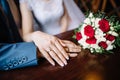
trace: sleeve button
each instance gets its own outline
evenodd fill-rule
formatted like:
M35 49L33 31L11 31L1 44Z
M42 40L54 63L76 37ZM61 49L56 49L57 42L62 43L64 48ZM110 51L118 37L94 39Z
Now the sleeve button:
M22 61L24 62L27 61L27 57L23 56L25 57L22 57Z
M19 64L18 61L14 60L13 63L14 66L17 66Z
M13 68L13 64L11 62L9 63L8 64L9 68Z
M19 59L18 62L19 64L23 63L22 59Z

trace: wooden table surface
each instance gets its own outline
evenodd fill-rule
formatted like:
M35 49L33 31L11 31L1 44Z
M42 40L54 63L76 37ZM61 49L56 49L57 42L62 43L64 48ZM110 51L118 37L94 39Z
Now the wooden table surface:
M30 67L19 69L12 70L8 71L0 71L0 80L120 80L120 49L118 48L116 49L114 49L114 54L106 55L93 55L89 53L90 52L86 50L82 50L82 51L78 56L74 58L70 58L69 62L68 60L68 65L64 67L61 67L57 65L55 67L49 64L45 59L41 59L38 66ZM73 41L76 41L71 38L74 33L72 32L74 31L70 31L57 35L59 38Z

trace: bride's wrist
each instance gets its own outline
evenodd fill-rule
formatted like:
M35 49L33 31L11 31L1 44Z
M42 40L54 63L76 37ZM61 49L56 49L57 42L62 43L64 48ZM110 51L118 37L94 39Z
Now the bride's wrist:
M27 34L23 36L23 40L27 42L31 42L32 40L31 36L32 38L32 34Z
M29 38L31 41L35 41L36 39L41 33L40 31L34 31L36 32L32 32L29 36Z

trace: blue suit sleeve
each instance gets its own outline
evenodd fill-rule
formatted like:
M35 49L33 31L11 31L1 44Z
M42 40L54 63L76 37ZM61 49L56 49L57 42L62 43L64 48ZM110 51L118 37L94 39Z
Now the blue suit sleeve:
M18 68L29 66L32 66L37 65L37 58L36 51L36 47L33 42L27 42L29 43L25 42L21 42L23 43L4 44L0 43L0 70L8 70Z

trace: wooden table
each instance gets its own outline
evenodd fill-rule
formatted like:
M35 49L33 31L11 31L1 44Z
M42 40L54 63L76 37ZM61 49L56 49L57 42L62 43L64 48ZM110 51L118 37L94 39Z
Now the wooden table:
M30 67L19 69L8 71L0 71L0 80L120 80L120 49L118 48L114 50L114 54L106 55L93 55L89 53L89 51L82 50L82 52L75 58L70 58L69 62L68 60L68 65L64 67L63 68L57 65L54 67L48 63L48 61L41 59L38 66ZM70 37L74 34L73 31L70 31L63 33L56 36L62 39L70 40L75 41Z

